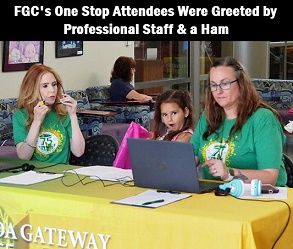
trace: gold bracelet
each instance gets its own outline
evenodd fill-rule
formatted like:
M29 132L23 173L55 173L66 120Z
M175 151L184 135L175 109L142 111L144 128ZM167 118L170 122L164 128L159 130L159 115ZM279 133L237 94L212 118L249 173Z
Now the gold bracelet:
M29 143L25 140L24 139L24 143L28 145L28 146L32 148L36 148L36 146L34 146Z

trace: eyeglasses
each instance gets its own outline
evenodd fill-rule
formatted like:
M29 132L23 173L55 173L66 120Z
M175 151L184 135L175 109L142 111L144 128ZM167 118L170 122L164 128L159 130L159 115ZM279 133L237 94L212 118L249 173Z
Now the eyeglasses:
M206 85L206 89L207 88L212 92L216 91L218 86L223 90L227 90L230 89L232 83L233 83L239 80L237 80L236 78L236 80L228 82L224 82L217 84L212 84L210 83Z

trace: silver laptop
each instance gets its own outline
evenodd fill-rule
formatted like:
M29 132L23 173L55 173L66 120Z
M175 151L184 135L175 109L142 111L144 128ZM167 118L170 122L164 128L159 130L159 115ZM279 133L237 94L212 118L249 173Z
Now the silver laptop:
M142 139L132 138L128 138L128 146L134 182L135 186L147 188L151 188L168 191L178 191L196 193L203 193L210 192L216 189L221 183L214 181L203 181L199 179L196 167L196 162L193 150L193 145L190 143L165 141Z

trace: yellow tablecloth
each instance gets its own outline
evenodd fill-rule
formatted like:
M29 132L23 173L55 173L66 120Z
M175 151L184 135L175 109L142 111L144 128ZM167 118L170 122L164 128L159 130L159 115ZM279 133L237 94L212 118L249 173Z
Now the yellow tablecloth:
M254 249L271 248L284 228L288 219L289 212L287 206L279 201L253 201L237 199L231 196L219 197L212 193L204 194L194 194L189 198L161 207L153 209L114 204L110 204L111 201L127 197L146 190L142 188L124 186L120 184L108 185L112 182L103 182L97 181L84 185L80 183L67 188L63 183L62 178L38 184L27 186L0 185L0 249L2 244L9 243L18 249L35 248L41 249L58 248L86 248L113 249L120 248L141 249L158 248L162 249L195 248L209 249L229 248L234 249L241 248ZM273 249L293 248L293 222L291 218L287 228ZM73 174L67 174L63 179L64 183L68 184L78 182L78 177ZM45 170L60 172L72 166L59 165ZM287 203L293 208L293 189L289 189ZM12 239L4 238L6 234L16 236ZM43 166L39 162L36 166ZM5 226L5 233L1 232ZM87 178L86 182L93 181Z

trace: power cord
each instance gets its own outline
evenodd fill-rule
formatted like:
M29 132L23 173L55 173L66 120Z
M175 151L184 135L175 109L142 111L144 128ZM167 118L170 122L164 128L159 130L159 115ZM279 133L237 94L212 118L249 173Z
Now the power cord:
M100 181L103 185L103 187L111 186L113 185L120 184L127 187L130 186L134 187L134 184L129 184L128 181L133 179L127 179L129 178L128 176L120 178L117 178L115 182L108 184L107 184L99 177L95 175L81 177L75 170L71 169L64 171L64 173L61 179L62 184L67 187L70 187L75 185L79 183L83 184L81 185L86 185L95 182ZM78 179L78 180L72 183L67 183L64 181L68 178L64 178L67 176L67 173L72 173L76 175ZM86 182L85 182L86 179L94 179Z
M43 169L55 166L60 164L61 163L56 163L54 164L50 164L44 167L38 168L39 169Z

